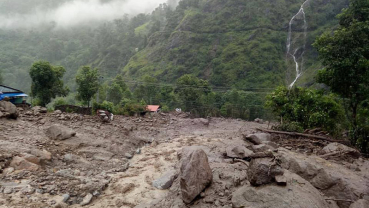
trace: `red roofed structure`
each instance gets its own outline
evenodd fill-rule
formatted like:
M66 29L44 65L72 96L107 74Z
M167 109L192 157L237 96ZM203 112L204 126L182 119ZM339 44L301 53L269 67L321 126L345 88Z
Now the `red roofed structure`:
M158 112L160 110L160 106L158 105L147 105L146 108L147 111L150 112Z

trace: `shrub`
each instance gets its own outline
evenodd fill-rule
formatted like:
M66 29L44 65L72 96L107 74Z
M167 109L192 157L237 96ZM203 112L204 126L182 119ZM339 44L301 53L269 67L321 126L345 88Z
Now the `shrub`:
M315 128L319 127L325 130L335 134L339 133L340 127L340 122L344 121L344 111L342 105L337 101L336 97L332 94L327 95L320 91L296 87L290 90L285 87L279 87L274 92L267 96L266 106L271 109L273 113L282 119L281 129L288 130L300 131L304 129Z

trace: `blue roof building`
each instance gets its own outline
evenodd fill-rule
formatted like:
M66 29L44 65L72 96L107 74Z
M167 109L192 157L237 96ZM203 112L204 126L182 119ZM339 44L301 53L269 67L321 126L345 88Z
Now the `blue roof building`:
M6 99L13 103L14 104L22 104L26 103L26 98L27 100L28 95L21 91L13 88L2 85L0 85L0 101Z

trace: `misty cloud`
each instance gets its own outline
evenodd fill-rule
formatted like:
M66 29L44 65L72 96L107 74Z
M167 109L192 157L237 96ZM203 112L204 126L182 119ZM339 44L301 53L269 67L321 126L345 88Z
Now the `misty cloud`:
M57 28L62 28L75 26L83 24L89 24L112 20L122 17L126 14L131 15L135 15L141 13L150 13L160 4L168 2L165 0L112 0L108 1L94 0L71 0L54 9L44 10L41 6L33 12L29 14L12 13L11 15L4 15L0 14L0 28L26 28L39 26L52 23L55 23Z

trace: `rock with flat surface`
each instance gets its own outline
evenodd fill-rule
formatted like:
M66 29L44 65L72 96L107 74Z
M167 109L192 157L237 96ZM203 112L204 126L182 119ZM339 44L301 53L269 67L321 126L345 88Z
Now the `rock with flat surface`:
M76 132L64 126L56 125L54 125L47 128L45 133L50 139L55 140L65 140L70 138L76 135Z
M250 142L254 144L255 145L259 145L263 143L264 142L272 141L271 140L271 135L266 133L254 133L256 134L251 134L246 136L245 139Z
M299 176L288 172L285 174L288 180L295 181L286 187L278 186L271 184L259 187L244 186L239 189L233 193L232 198L232 203L234 208L303 208L334 208L335 206L326 202L326 201L317 189L316 189L308 182Z
M199 147L196 147L183 147L181 155L180 180L180 185L182 196L182 200L187 204L191 203L212 181L213 176L212 175L212 171L208 162L208 158L205 152Z
M283 175L283 170L278 164L271 161L271 158L259 158L255 159L252 159L249 166L247 174L248 175L248 179L253 186L259 186L261 185L270 183L274 181L275 177L279 175Z
M279 176L275 176L275 180L278 185L282 186L286 186L287 184L287 178L283 175L277 175Z
M359 151L357 150L342 144L338 143L330 143L321 150L320 153L322 155L333 153L340 153L343 155L348 155L356 159L360 157L361 155Z
M242 159L248 157L252 154L253 154L253 151L250 150L243 146L230 146L226 148L226 153L228 157L234 158L238 158Z
M337 205L341 208L349 208L352 203L351 201L356 201L361 198L358 196L369 195L369 179L353 172L341 165L330 162L317 156L308 156L295 153L287 150L283 148L279 148L278 151L279 159L282 167L290 171L299 175L303 178L311 183L315 188L320 189L322 193L329 198L342 199L342 201L336 201Z
M93 196L92 194L88 193L83 199L83 201L79 204L82 206L88 205L92 200Z
M170 170L172 171L169 171L159 178L153 181L153 185L155 188L163 190L168 189L171 187L173 182L177 176L178 175L175 170Z

